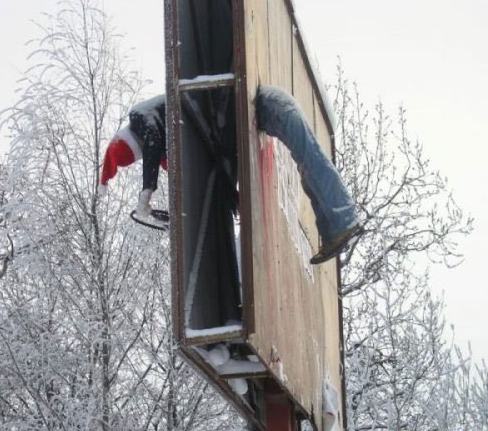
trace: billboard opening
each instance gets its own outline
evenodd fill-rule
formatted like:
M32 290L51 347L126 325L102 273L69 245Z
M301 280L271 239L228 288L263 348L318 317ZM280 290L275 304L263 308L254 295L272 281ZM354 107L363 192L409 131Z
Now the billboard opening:
M183 95L181 103L182 120L181 125L182 155L182 185L183 199L182 206L185 237L184 257L185 291L185 329L197 330L234 325L241 322L241 302L239 273L236 255L235 230L235 216L237 209L237 172L236 163L234 95L227 87L222 89L189 91Z

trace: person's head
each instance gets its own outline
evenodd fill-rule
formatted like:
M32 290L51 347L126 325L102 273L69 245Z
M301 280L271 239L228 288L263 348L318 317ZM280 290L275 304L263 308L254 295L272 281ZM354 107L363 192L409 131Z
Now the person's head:
M142 154L141 150L137 142L128 127L119 130L110 143L106 151L102 170L101 183L102 185L106 186L109 180L116 175L119 167L124 167L128 166L140 158L141 158Z

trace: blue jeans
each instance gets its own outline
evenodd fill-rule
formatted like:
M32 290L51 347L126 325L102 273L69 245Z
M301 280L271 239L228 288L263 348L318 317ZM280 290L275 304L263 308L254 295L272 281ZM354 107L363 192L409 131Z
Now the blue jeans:
M256 112L258 127L270 136L276 137L287 146L301 174L304 191L310 199L315 214L317 228L320 235L325 242L329 242L358 223L354 202L347 191L337 170L321 149L300 108L294 98L280 88L269 86L260 86L256 100Z

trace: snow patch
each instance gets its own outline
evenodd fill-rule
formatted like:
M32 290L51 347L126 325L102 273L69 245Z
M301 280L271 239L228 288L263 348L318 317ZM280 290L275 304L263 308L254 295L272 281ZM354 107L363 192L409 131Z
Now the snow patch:
M266 368L263 364L244 360L239 360L231 359L226 362L217 368L218 374L237 374L258 373L265 372Z
M219 344L207 352L208 361L215 367L223 366L225 364L230 360L230 353L228 348L223 344Z
M186 337L190 338L197 337L206 337L211 336L224 335L240 331L242 330L242 323L233 325L203 329L195 330L197 329L186 328Z
M234 79L235 75L232 73L224 73L226 74L206 75L200 75L192 79L180 79L179 81L179 85L181 86L199 83L207 82L211 83L214 82L218 82L231 79Z
M157 125L158 121L164 123L165 119L161 118L157 108L166 103L166 95L160 95L141 102L133 106L130 112L136 112L143 116L149 125Z
M327 431L334 431L338 430L339 401L338 392L332 384L326 380L323 383L322 391L323 399L323 415L324 429Z
M235 379L229 379L228 382L229 386L239 395L241 395L241 396L246 394L248 390L248 385L245 379L239 378Z

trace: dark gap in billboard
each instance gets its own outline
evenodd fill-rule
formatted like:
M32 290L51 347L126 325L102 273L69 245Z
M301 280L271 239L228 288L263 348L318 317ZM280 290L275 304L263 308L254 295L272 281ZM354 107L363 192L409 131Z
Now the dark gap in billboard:
M242 317L242 301L239 265L240 247L239 236L235 98L235 90L233 86L210 89L186 91L180 93L182 118L181 131L182 153L184 257L185 298L184 303L186 337L213 335L215 331L205 331L212 328L240 328ZM217 78L224 74L233 73L233 46L232 5L230 0L181 0L180 5L180 17L191 17L191 20L181 18L179 25L179 79L198 81L213 76Z
M232 4L230 0L181 0L179 4L179 47L180 69L179 73L180 79L193 79L198 76L207 75L219 75L233 72L233 36L232 13Z

